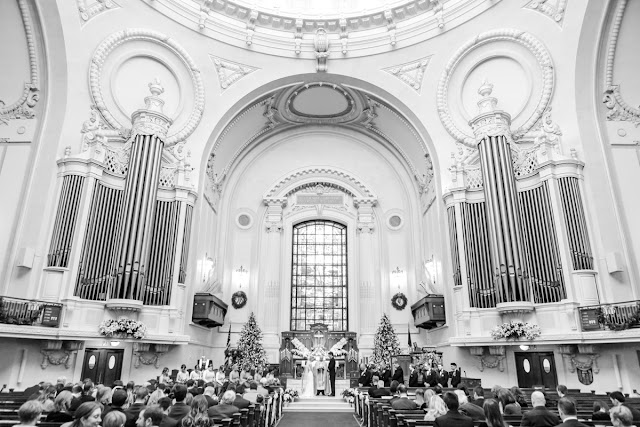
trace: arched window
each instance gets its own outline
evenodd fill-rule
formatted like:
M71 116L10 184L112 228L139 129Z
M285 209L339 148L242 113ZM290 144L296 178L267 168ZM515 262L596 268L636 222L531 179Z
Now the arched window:
M313 220L298 224L293 227L292 268L291 331L309 330L312 324L321 323L328 325L328 330L339 331L348 331L347 274L347 241L346 226L332 221Z

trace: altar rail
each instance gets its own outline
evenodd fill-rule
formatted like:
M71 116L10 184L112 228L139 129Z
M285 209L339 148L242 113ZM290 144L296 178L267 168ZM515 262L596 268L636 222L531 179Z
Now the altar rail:
M591 306L579 307L581 325L582 331L611 330L621 330L633 328L640 328L640 300L596 305Z
M63 304L34 300L30 300L5 296L0 296L0 323L9 324L38 326L53 327L58 327Z

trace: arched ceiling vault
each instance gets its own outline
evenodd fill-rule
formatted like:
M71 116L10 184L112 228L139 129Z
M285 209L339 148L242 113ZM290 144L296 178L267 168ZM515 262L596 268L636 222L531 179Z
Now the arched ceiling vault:
M281 84L264 92L245 104L225 123L221 123L209 144L206 171L207 186L220 190L239 159L255 145L283 131L306 126L310 127L327 126L348 128L367 135L375 140L383 142L394 154L400 158L415 179L417 189L421 193L434 190L434 164L437 160L432 157L431 142L424 129L419 129L420 124L416 118L402 112L392 104L394 100L374 88L363 89L359 83L333 75L323 75L321 81L316 74L309 77Z

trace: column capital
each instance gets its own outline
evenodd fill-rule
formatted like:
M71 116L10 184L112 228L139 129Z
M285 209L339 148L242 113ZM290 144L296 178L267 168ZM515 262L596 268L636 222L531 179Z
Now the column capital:
M267 207L267 216L265 225L267 233L274 232L282 232L283 228L283 209L287 203L287 198L264 198L263 202Z

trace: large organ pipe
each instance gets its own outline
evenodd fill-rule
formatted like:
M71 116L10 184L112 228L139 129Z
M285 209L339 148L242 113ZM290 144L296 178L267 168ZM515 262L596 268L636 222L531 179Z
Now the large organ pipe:
M186 215L184 225L184 231L183 236L181 256L179 276L178 283L186 283L186 268L188 260L188 255L190 240L191 225L192 217L193 207L187 204L186 211ZM459 258L458 260L458 272L459 270ZM457 250L457 243L456 245L456 252Z
M486 218L491 256L495 273L494 281L499 303L529 300L529 286L527 270L523 255L521 225L517 205L517 195L513 167L508 139L510 135L510 115L496 108L497 100L490 96L493 86L485 82L478 91L482 97L478 104L481 113L470 122L477 140L482 171L486 208Z
M76 175L68 175L64 177L50 245L47 261L48 267L67 267L73 240L73 236L79 209L80 200L83 189L84 181L84 177Z
M152 95L145 98L146 107L133 113L132 117L133 125L132 134L135 135L132 145L124 193L124 208L121 218L122 226L117 254L117 266L114 285L111 290L111 298L120 298L142 300L146 289L154 218L156 211L156 197L164 142L171 120L162 113L163 102L158 96L164 91L158 82L149 85Z
M593 259L591 250L583 205L577 178L573 177L563 177L558 180L564 216L568 237L570 250L572 255L573 270L589 269L593 269Z

